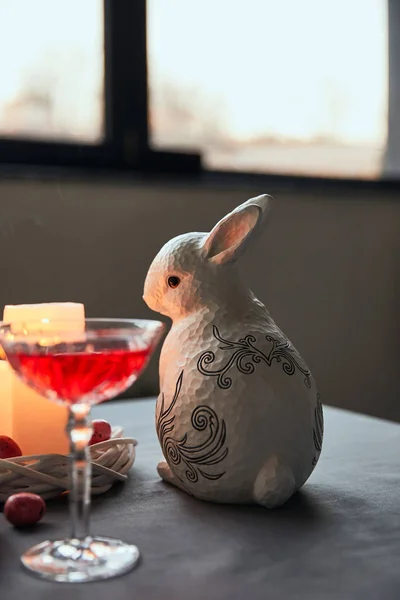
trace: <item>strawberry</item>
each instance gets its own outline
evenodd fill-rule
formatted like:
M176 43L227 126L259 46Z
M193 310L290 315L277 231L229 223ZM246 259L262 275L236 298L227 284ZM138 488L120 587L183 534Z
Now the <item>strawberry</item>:
M46 505L44 500L39 496L32 493L22 492L11 495L6 501L4 507L4 516L10 523L17 527L29 526L38 523L46 512Z
M101 419L97 419L92 421L92 425L93 431L92 436L88 444L91 445L104 441L109 440L111 436L112 431L111 426L107 421Z
M22 456L22 452L20 448L16 442L11 438L5 435L0 435L0 458L3 459L14 458L12 457Z

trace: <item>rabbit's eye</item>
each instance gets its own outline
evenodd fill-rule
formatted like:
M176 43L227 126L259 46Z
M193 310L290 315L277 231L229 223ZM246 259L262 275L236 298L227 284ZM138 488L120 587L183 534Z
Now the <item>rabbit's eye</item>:
M180 278L176 276L169 276L167 282L168 282L168 286L172 288L176 288L178 286L180 282Z

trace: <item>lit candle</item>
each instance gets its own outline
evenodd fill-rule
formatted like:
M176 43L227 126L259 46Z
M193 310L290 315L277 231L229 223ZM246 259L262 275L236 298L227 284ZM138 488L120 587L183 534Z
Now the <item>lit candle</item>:
M11 422L11 433L5 433L16 441L25 455L60 453L67 454L69 449L65 429L67 422L67 409L41 396L27 386L10 372L11 386L10 399L8 403L3 401L0 417L4 418L7 424L7 417ZM55 332L56 328L65 332L72 333L84 331L85 325L84 321L85 317L83 304L71 303L49 303L32 305L7 305L4 310L3 321L8 324L18 323L46 319L50 321L51 331ZM0 434L4 434L0 420ZM11 371L10 366L5 366Z

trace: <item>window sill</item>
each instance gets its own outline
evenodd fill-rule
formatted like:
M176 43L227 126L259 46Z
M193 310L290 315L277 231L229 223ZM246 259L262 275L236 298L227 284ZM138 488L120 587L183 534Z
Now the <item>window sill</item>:
M98 182L111 183L125 183L135 185L158 187L169 185L181 187L216 188L222 189L257 188L268 190L292 190L308 192L331 191L400 191L400 180L389 179L375 180L344 179L334 178L248 173L240 172L205 171L200 169L196 172L179 172L173 169L159 171L151 169L140 171L114 168L54 166L19 164L4 164L0 165L0 181L12 180L25 181L64 181L94 183Z

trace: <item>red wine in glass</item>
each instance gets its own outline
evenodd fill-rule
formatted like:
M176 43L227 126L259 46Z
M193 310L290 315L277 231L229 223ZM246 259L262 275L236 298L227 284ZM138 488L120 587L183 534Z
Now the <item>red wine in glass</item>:
M90 535L88 530L90 507L91 465L88 445L92 432L88 419L91 405L110 399L129 388L144 368L160 337L164 327L162 323L148 320L86 319L83 332L81 322L52 322L47 320L8 324L0 323L0 343L13 370L26 384L50 400L67 405L69 413L67 430L70 441L70 488L69 499L71 519L71 534L69 538L43 542L27 550L21 557L22 565L32 573L44 579L61 582L84 582L110 578L128 571L138 563L139 551L135 545L111 538Z
M94 404L115 396L132 385L147 362L152 348L146 348L139 350L113 350L89 353L82 352L50 353L42 354L19 352L8 352L8 360L10 364L23 380L40 394L68 405L85 402Z

